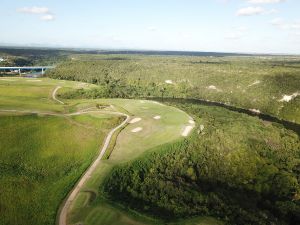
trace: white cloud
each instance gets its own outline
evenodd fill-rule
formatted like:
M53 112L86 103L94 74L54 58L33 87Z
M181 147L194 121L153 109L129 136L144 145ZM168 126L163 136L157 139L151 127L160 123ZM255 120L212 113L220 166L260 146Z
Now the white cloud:
M46 14L50 13L50 10L46 7L39 7L33 6L35 7L28 7L18 8L17 11L21 13L36 14Z
M265 9L261 7L256 7L250 6L248 7L239 9L236 14L238 15L236 16L245 16L262 15L266 15L278 13L278 10L274 9L269 10L265 10Z
M47 14L40 17L40 19L44 21L51 21L55 19L54 15L50 14Z
M35 6L31 7L27 7L19 8L18 7L17 12L22 13L28 14L32 14L43 15L39 18L44 21L51 21L55 19L54 15L50 12L49 8L45 7L40 7Z
M236 14L239 16L246 16L259 15L264 13L265 12L264 8L260 7L255 7L249 6L251 7L242 8L238 10Z
M287 0L247 0L248 3L255 4L266 4L279 3L284 2Z

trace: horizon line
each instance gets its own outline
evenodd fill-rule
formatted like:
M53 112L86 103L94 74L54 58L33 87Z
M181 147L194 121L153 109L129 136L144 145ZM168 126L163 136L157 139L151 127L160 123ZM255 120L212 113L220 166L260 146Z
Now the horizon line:
M92 47L60 46L56 46L38 45L34 45L10 44L0 43L0 48L9 48L30 49L42 49L63 50L77 50L82 51L87 50L91 51L115 52L142 52L159 52L164 53L162 52L178 53L182 52L183 53L208 53L229 54L255 56L263 55L276 56L300 56L300 53L272 53L254 52L250 52L218 51L212 51L190 50L170 50L166 49L164 50L160 49L160 50L156 49L130 48L108 48Z

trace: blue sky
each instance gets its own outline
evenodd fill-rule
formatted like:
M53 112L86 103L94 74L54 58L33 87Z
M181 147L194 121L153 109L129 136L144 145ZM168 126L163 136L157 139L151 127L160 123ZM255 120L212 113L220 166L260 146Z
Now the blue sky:
M9 44L60 47L71 47L113 49L177 50L198 51L250 52L267 53L289 53L300 54L300 0L294 0L108 0L1 0L0 14L2 20L1 25L0 44L5 45Z

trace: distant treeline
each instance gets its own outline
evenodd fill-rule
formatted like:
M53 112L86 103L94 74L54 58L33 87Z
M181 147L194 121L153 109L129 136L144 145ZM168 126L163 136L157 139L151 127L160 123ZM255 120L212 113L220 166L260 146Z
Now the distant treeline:
M216 57L235 56L250 56L254 54L239 53L235 53L209 52L186 51L145 51L123 50L117 51L119 50L114 50L116 51L100 51L96 53L101 54L106 54L108 55L112 54L131 55L151 55L170 56L211 56Z
M28 48L22 47L0 47L0 52L17 56L34 55L44 55L49 54L47 55L58 54L102 54L109 55L114 54L137 55L164 55L169 56L167 55L174 56L212 56L216 57L231 56L250 56L256 54L238 53L214 52L210 52L188 51L163 51L141 50L105 50L87 49L65 48L37 48L39 47L34 48L26 47Z

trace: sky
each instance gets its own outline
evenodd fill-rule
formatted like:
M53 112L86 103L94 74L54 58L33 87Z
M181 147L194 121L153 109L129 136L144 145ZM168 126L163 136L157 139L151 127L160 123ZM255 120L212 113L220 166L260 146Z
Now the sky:
M56 47L92 48L101 49L163 50L194 51L230 52L251 53L281 53L300 54L300 0L105 0L1 0L0 7L1 22L0 45L10 45Z

